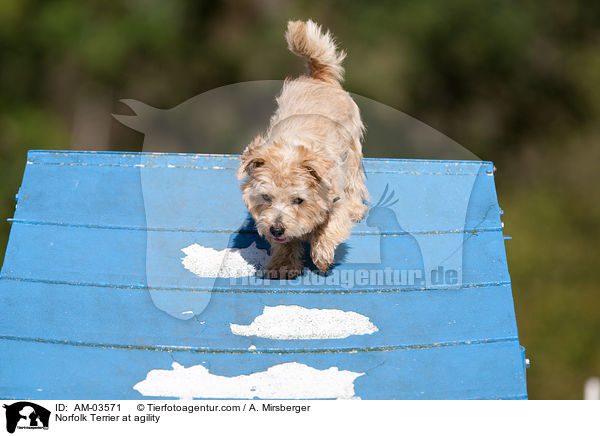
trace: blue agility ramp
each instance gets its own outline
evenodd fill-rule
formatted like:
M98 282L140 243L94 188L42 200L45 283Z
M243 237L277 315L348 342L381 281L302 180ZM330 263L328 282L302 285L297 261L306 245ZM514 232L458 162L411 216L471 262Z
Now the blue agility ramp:
M57 152L31 151L28 158L0 279L0 397L14 399L269 398L455 399L527 399L524 352L519 340L491 162L366 159L364 164L372 203L368 214L336 252L336 266L324 277L308 263L304 275L294 280L265 280L259 276L269 257L269 245L257 235L241 199L236 173L238 156L131 153Z

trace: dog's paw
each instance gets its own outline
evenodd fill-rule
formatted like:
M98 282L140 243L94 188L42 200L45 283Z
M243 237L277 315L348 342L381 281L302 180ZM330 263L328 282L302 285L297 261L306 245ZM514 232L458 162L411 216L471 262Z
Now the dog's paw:
M331 263L326 261L318 261L313 260L313 262L315 265L321 272L326 273L328 273L327 272L331 266Z
M267 268L264 272L263 277L269 279L293 279L302 274L302 269L298 268L288 267L282 266L278 268Z
M334 259L334 254L332 250L326 250L324 251L314 248L311 251L311 258L314 264L321 272L326 273L329 269L333 263Z

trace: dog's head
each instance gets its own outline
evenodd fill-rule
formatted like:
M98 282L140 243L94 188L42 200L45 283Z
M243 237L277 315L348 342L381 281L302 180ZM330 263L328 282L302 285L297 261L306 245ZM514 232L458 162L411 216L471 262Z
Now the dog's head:
M325 222L335 198L330 181L330 171L335 163L314 152L309 147L281 138L276 141L268 141L258 135L243 153L237 177L243 180L241 187L245 204L255 221L258 233L272 243L283 243L303 237Z

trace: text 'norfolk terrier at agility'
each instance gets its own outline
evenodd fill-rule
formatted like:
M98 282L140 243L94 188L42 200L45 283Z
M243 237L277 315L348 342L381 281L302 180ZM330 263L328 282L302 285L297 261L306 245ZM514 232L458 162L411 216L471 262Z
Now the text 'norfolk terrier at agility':
M368 192L364 184L365 178L362 166L362 150L361 141L365 130L356 104L351 97L341 86L344 70L341 64L346 54L338 50L329 32L323 32L317 24L310 20L289 22L285 37L290 51L307 59L310 75L286 80L280 94L276 99L278 107L265 134L257 136L242 153L238 176L242 181L243 200L255 221L258 233L271 244L271 257L265 272L267 278L291 279L302 273L304 252L302 241L309 241L312 261L321 271L326 272L333 263L336 247L349 237L352 225L363 218L367 210Z

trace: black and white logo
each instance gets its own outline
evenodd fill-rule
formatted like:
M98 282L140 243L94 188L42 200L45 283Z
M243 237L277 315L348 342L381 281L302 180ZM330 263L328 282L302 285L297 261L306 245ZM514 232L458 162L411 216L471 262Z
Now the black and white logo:
M43 407L31 402L23 401L3 406L6 410L6 428L9 433L14 433L16 429L48 429L49 421L51 412Z

